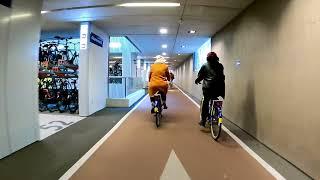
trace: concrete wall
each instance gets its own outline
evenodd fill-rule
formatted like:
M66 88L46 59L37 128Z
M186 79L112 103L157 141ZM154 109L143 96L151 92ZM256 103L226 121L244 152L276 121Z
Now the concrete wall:
M86 41L87 45L87 49L80 49L80 55L79 78L79 85L80 83L79 92L79 112L80 116L88 116L106 107L107 92L108 86L107 88L108 66L108 57L109 39L108 35L90 23L88 23L89 27L88 35ZM104 42L103 47L100 47L90 42L89 36L91 32L101 37Z
M200 85L196 85L194 82L197 76L197 72L193 72L193 56L191 56L178 68L174 70L175 78L174 83L178 85L180 87L185 91L186 91L193 96L200 100L202 97L202 86Z
M320 139L320 113L319 109L320 95L320 87L317 83L320 79L319 45L320 41L320 15L319 11L320 1L316 0L258 0L249 7L243 14L213 37L213 49L220 56L225 67L226 79L226 99L224 111L224 115L252 135L310 175L317 179L320 179ZM236 60L240 60L240 66L236 65Z
M0 158L8 154L8 149L10 154L38 140L39 139L38 108L37 102L38 97L37 90L37 71L38 45L40 34L40 23L42 0L32 0L28 1L20 0L12 0L12 9L6 9L1 6L0 20L1 26L0 34L1 44L1 55L0 60L1 64L0 73L1 100L0 111L1 124L0 129L0 139L8 138L5 142L9 142L9 147L4 147L7 143L1 143L0 151L5 148L5 151L0 153Z
M0 43L0 158L5 156L9 154L11 150L10 149L8 133L7 113L6 102L6 93L5 89L6 77L6 72L7 56L8 48L7 43ZM11 13L10 9L1 5L0 6L0 42L8 42L9 21L5 20L10 17Z

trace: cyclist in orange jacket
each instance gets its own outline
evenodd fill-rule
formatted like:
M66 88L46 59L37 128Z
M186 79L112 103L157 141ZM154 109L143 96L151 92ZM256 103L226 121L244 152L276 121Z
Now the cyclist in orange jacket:
M170 79L170 75L168 67L168 65L166 65L166 61L164 57L160 56L157 56L157 59L151 67L149 75L149 86L148 91L152 104L152 108L151 112L153 113L154 105L154 101L153 97L155 93L159 92L160 93L162 98L163 104L164 109L167 109L166 98L167 93L168 89L168 82Z

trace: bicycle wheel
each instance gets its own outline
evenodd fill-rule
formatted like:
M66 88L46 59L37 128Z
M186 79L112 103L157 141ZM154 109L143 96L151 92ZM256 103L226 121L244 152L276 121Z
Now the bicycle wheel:
M222 127L222 123L218 121L222 121L220 119L212 118L210 125L211 135L213 139L217 141L220 136Z
M203 105L204 97L202 97L200 107L200 122L202 119L202 109Z
M160 127L160 123L161 115L158 111L155 116L156 118L156 127L159 128Z
M71 114L77 113L76 112L78 109L78 105L75 103L71 103L69 106L69 110Z
M64 105L66 104L62 101L59 101L58 104L58 109L60 113L64 113L66 111L67 107L67 105Z
M39 104L39 111L42 112L47 111L47 105L45 103L41 102Z

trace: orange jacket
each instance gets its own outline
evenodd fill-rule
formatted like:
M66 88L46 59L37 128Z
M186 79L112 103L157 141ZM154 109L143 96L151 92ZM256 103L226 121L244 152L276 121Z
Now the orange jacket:
M149 94L152 95L158 90L162 91L166 93L167 91L168 85L167 81L170 80L170 74L168 68L169 67L165 64L153 64L151 67L149 75Z

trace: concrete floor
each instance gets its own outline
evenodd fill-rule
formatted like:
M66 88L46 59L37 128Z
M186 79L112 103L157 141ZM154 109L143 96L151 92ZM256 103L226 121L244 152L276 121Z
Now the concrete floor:
M23 149L5 158L0 160L0 180L57 180L93 146L100 139L127 113L129 112L131 108L109 108L100 111L91 116L76 123L43 140L30 145Z
M149 110L148 101L142 103L138 108L80 169L72 179L85 179L91 175L90 179L104 179L108 177L116 177L114 179L121 179L125 174L132 179L144 177L159 179L167 179L173 175L177 175L182 179L238 179L242 177L249 179L274 179L271 175L254 159L247 154L231 137L224 132L220 143L216 143L211 140L209 135L200 131L196 123L198 119L197 108L179 92L174 90L169 93L169 101L174 99L180 103L169 102L169 110L165 112L161 129L155 129ZM58 179L87 152L90 148L112 129L119 120L132 109L130 108L109 108L101 111L39 142L33 144L0 161L0 179L11 180L44 180ZM238 137L257 154L287 179L311 179L297 168L246 133L225 118L224 125ZM209 177L211 171L217 172ZM211 165L207 162L216 162ZM184 110L178 109L183 107Z
M150 113L150 104L149 99L145 99L138 107L126 120L96 151L75 173L71 178L74 180L85 180L90 179L101 180L105 179L120 180L148 180L152 179L169 180L186 180L195 179L199 180L214 179L256 179L267 180L276 178L271 174L254 158L245 150L226 132L222 132L221 139L217 142L213 141L207 131L201 131L197 123L199 119L199 108L195 105L179 91L169 91L167 102L169 109L164 111L163 115L162 124L159 129L155 127L154 118Z

